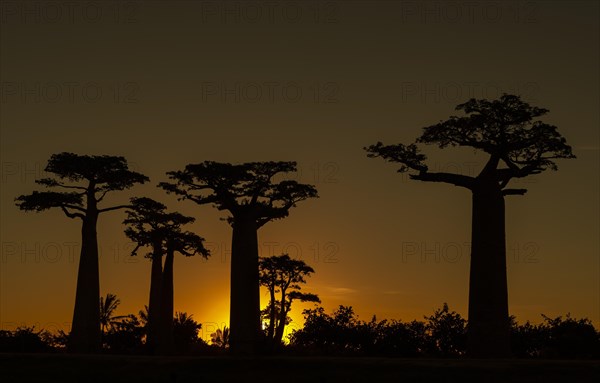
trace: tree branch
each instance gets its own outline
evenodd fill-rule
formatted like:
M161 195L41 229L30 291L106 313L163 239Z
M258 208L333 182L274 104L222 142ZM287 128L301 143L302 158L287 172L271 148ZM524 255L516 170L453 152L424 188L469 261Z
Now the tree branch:
M99 209L98 212L99 213L115 210L121 209L132 208L132 205L117 205L119 206L108 207L110 208Z
M102 201L108 192L112 190L107 189L107 190L104 191L99 198L96 199L96 202L98 202Z
M502 191L503 196L504 195L524 195L527 191L527 189L506 189Z
M132 250L131 255L132 256L136 256L137 254L137 252L142 245L140 243L136 243L136 247Z
M492 154L489 159L488 161L482 170L480 174L482 175L491 174L497 169L499 162L500 158L496 155Z
M71 209L80 211L84 213L87 211L83 208L76 205L68 204L62 204L61 207L63 207Z
M75 218L79 218L84 219L85 217L84 215L79 213L75 213L69 212L65 206L61 206L61 208L67 217L74 219Z
M43 185L47 187L61 187L67 189L75 189L80 190L87 191L87 188L82 186L68 185L63 184L52 178L45 178L34 181L37 183Z
M75 189L87 191L87 188L85 187L79 186L75 186L65 185L60 183L56 183L56 186L68 189Z
M440 172L438 173L430 173L426 171L423 171L418 174L412 174L408 176L412 179L429 182L440 182L449 183L454 185L472 189L475 181L473 177L462 175L457 174Z

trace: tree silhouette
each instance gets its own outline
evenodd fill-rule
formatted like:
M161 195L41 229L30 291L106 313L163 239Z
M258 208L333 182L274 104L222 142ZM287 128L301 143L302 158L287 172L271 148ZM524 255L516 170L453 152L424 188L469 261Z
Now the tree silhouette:
M434 314L430 316L426 316L426 329L431 339L430 350L431 355L447 357L450 356L458 356L463 354L465 349L466 327L466 321L459 314L454 311L450 311L447 303L444 303L442 308L435 310Z
M410 179L428 182L442 182L468 189L472 194L472 233L469 299L468 354L474 357L501 357L509 355L509 322L506 271L505 228L505 210L504 195L525 195L526 189L506 188L511 180L541 173L546 169L557 170L555 159L575 157L566 141L557 131L556 127L534 119L547 113L546 109L531 106L518 96L505 94L497 100L473 99L457 106L456 110L463 111L467 116L452 116L447 120L425 128L417 143L435 144L440 148L451 146L470 147L484 152L489 156L487 162L477 176L440 172L430 172L425 162L426 156L420 152L416 145L385 145L380 142L366 148L369 157L380 157L388 161L401 164L398 172L414 171Z
M126 354L131 354L142 353L144 345L142 341L145 333L145 329L137 315L131 314L127 315L119 316L119 319L113 321L109 330L104 336L104 345L107 351L111 353Z
M106 331L111 329L116 322L120 319L124 318L124 316L113 316L116 310L120 304L120 301L115 294L107 293L106 298L100 297L100 315L101 333L103 337L106 333Z
M176 312L174 318L171 318L174 328L174 340L175 350L179 353L190 353L196 348L201 345L205 345L205 343L198 335L199 331L202 327L202 325L194 320L192 314L188 314L185 312Z
M216 332L211 334L211 343L217 347L222 348L220 349L225 349L229 347L229 329L226 325L225 327L224 325L223 330L219 329L216 330Z
M131 198L131 208L127 212L128 217L123 223L128 225L125 231L126 235L137 244L131 255L136 255L140 247L151 247L151 251L148 255L152 262L151 273L151 281L147 323L148 331L147 344L150 351L156 353L170 353L174 345L173 330L173 265L175 251L187 256L199 254L206 258L210 254L203 246L204 239L193 233L180 229L183 225L194 222L194 218L185 216L175 212L170 213L166 211L166 206L149 198ZM163 255L165 255L165 263L163 269L162 260Z
M165 264L163 269L162 288L162 318L161 322L164 324L162 338L165 339L165 345L167 353L173 349L175 340L173 326L174 304L173 270L174 254L177 252L187 257L199 254L206 259L210 255L209 251L203 246L204 239L197 235L188 231L182 232L179 227L185 221L191 217L180 216L180 218L174 221L178 223L171 227L171 231L166 238L165 244L166 248Z
M130 189L134 184L148 182L148 177L130 170L124 157L102 155L98 156L80 155L64 152L51 155L45 170L49 173L53 173L54 177L39 179L35 182L49 188L65 189L68 191L35 191L31 194L18 196L15 203L21 210L38 212L53 208L60 208L68 218L81 219L82 223L80 256L74 312L69 347L72 352L95 352L99 350L101 339L99 311L99 282L98 249L96 226L99 215L105 212L126 208L127 204L101 208L99 204L109 192Z
M211 204L219 210L227 210L230 215L227 219L233 229L231 259L231 295L230 314L231 348L233 352L251 353L256 352L261 342L260 306L258 264L258 229L270 221L287 217L291 208L298 202L310 198L317 197L317 190L311 185L301 184L293 180L274 181L274 177L281 173L296 172L296 162L251 162L237 165L208 161L197 164L188 164L183 171L173 171L166 173L174 183L165 182L158 184L168 192L201 205Z
M165 214L166 206L150 198L131 198L132 208L127 211L127 218L123 223L128 225L125 230L126 236L137 244L132 252L132 256L137 255L138 250L142 247L150 247L151 251L145 256L151 259L151 278L146 328L147 332L146 345L151 353L157 351L159 341L160 327L159 322L161 317L160 313L161 305L162 265L162 257L164 253L163 243L165 234Z
M314 273L314 269L301 260L291 259L287 253L279 256L265 257L260 258L259 263L259 272L260 284L269 290L270 300L268 305L263 314L269 319L267 330L267 338L271 343L272 348L280 345L283 337L285 326L289 323L289 319L288 315L291 309L292 302L296 300L304 302L314 302L321 303L317 295L309 293L303 293L301 290L301 285L306 283L305 277L307 277ZM275 295L279 293L279 300Z

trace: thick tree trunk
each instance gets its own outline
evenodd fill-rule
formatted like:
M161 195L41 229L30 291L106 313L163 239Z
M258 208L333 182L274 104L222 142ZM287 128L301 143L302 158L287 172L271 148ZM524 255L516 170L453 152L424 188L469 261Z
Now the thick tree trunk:
M148 311L148 322L147 345L150 353L157 353L160 348L161 340L161 304L162 296L161 292L162 288L162 245L158 243L153 246L151 273L151 278Z
M173 325L174 307L173 267L174 257L174 252L172 249L168 249L165 258L162 280L162 298L161 339L161 345L160 354L169 354L173 353L174 343Z
M84 353L93 353L99 351L101 344L100 313L99 304L100 296L98 254L98 249L96 227L98 213L88 208L88 214L83 220L81 242L81 248L78 271L75 303L72 327L70 335L69 348L71 352Z
M230 321L230 345L232 352L246 354L256 353L260 346L261 334L259 283L257 226L254 217L236 217L233 226L231 262Z
M472 211L472 242L470 272L468 326L468 356L477 358L510 357L509 340L509 324L506 261L505 230L505 215L504 198L501 191L495 183L473 188Z

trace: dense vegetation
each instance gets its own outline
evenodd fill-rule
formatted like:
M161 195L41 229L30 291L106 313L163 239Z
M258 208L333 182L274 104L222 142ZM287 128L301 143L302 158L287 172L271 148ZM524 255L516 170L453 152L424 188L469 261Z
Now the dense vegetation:
M368 322L359 319L351 306L341 306L329 315L321 306L304 311L305 322L302 329L292 332L288 337L288 342L276 351L283 355L364 356L460 358L465 356L466 348L467 321L445 304L431 315L424 317L423 321L378 320L375 316ZM512 317L510 339L512 356L521 358L600 359L600 333L587 318L577 319L568 315L552 318L542 315L543 321L537 324L528 322L520 324ZM146 335L147 311L140 311L139 315L131 314L112 318L103 333L102 351L108 354L146 354ZM228 328L220 329L211 335L211 341L207 342L197 336L202 325L185 313L177 313L173 320L176 355L221 355L228 349ZM63 332L53 333L31 327L23 327L12 331L0 330L0 352L60 353L65 351L67 336Z

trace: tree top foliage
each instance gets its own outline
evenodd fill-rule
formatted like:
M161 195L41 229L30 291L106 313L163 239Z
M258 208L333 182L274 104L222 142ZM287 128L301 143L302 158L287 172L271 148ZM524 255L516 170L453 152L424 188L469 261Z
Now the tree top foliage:
M144 183L150 180L149 178L137 172L131 171L125 158L121 156L97 155L81 155L65 152L51 155L45 170L46 172L53 173L61 180L66 180L72 182L88 181L95 183L97 191L114 190L123 190L129 188L137 183ZM56 186L62 186L59 180L51 178L45 178L35 182L49 187Z
M188 256L199 254L206 258L211 254L204 246L204 239L194 233L182 230L182 226L196 221L193 217L185 216L176 212L167 212L165 205L152 199L145 197L137 197L131 199L131 207L126 211L127 217L122 223L128 225L125 231L126 236L136 243L136 247L131 254L136 255L140 247L149 246L155 246L159 245L162 252L170 250Z
M365 148L369 157L380 157L388 161L401 164L397 172L418 171L410 178L424 181L445 182L469 188L473 188L474 177L444 173L430 173L425 163L426 157L418 148L419 143L435 145L442 149L451 146L470 147L489 154L489 160L477 178L492 176L501 188L505 187L510 179L525 177L532 174L537 174L547 169L557 170L555 159L564 159L575 158L570 147L558 131L556 126L545 123L535 118L545 115L549 110L529 105L516 95L503 94L498 100L472 99L457 106L455 110L464 112L465 116L451 116L446 120L424 128L421 136L412 144L385 145L380 142ZM525 189L512 189L504 194L523 194ZM506 168L497 168L501 161L505 164Z
M301 260L293 259L287 254L268 257L261 257L259 260L259 275L261 283L265 286L281 287L285 289L289 288L296 289L300 289L299 283L306 283L305 277L309 276L310 274L314 273L314 269Z
M48 188L55 188L64 189L69 191L35 191L28 195L22 195L16 198L16 204L21 210L38 212L59 206L69 218L85 218L90 203L96 204L102 200L109 191L118 191L127 189L138 183L145 183L150 179L139 173L129 170L127 162L124 157L101 155L103 156L78 155L73 153L63 152L51 156L45 169L46 172L54 174L54 178L50 177L36 180L35 182ZM101 212L124 208L126 206L116 206L97 210Z
M240 164L221 163L212 161L206 161L198 164L188 164L183 171L172 171L167 173L170 179L176 182L163 182L158 185L169 193L173 193L183 200L188 199L199 204L211 204L220 210L226 210L231 213L230 224L241 215L245 214L255 219L259 227L263 225L270 220L284 218L289 214L289 209L302 200L318 197L317 192L314 186L300 183L290 180L275 181L274 177L278 175L297 171L295 162L251 162Z

